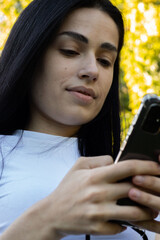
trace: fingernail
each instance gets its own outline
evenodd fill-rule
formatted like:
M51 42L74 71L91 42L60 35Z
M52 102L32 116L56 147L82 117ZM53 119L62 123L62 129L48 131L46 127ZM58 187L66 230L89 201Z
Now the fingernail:
M140 196L140 191L136 190L137 189L132 189L130 192L131 197L135 199L138 199Z
M139 184L142 184L144 181L144 177L142 176L136 176L134 179L135 182Z

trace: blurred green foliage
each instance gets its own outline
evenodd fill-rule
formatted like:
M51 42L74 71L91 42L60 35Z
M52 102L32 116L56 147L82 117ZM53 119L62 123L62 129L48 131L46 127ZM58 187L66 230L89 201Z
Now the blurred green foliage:
M115 0L112 1L115 5L119 7L123 14L125 25L125 41L123 49L121 55L121 72L120 76L121 82L120 90L121 102L121 115L123 131L123 137L125 135L129 125L130 124L134 114L136 113L140 105L141 100L144 95L148 93L154 93L160 95L160 25L159 21L160 17L160 1L154 0L142 0L144 1L136 0Z

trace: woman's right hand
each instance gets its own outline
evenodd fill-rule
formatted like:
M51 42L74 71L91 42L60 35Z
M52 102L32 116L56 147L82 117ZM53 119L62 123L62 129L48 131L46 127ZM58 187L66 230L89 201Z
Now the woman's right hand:
M130 222L143 221L156 218L156 216L152 210L135 206L118 206L116 203L118 199L128 197L128 193L133 186L132 183L124 182L117 182L128 177L138 175L160 175L160 169L156 163L148 161L132 160L124 161L114 165L111 156L101 156L99 157L83 157L77 160L77 162L64 178L55 191L39 202L34 205L13 223L0 238L2 240L22 240L47 240L60 239L64 236L70 234L89 234L110 235L119 233L125 229L118 224L110 222L110 220L121 220Z

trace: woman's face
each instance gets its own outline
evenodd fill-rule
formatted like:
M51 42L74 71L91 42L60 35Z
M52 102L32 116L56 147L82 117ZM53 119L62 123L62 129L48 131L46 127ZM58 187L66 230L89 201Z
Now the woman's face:
M112 83L114 64L116 59L119 39L118 29L116 25L109 15L97 9L91 8L82 8L72 12L64 21L54 41L50 44L45 53L41 62L37 67L32 92L31 120L28 129L62 136L70 136L75 134L82 125L92 120L100 112L109 90Z

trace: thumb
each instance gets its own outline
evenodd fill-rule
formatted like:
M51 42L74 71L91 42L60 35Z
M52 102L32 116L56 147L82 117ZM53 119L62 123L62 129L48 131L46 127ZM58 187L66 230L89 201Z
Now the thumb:
M76 163L75 166L76 169L90 169L102 167L113 164L113 159L112 157L108 155L103 155L105 156L88 157L80 157Z

